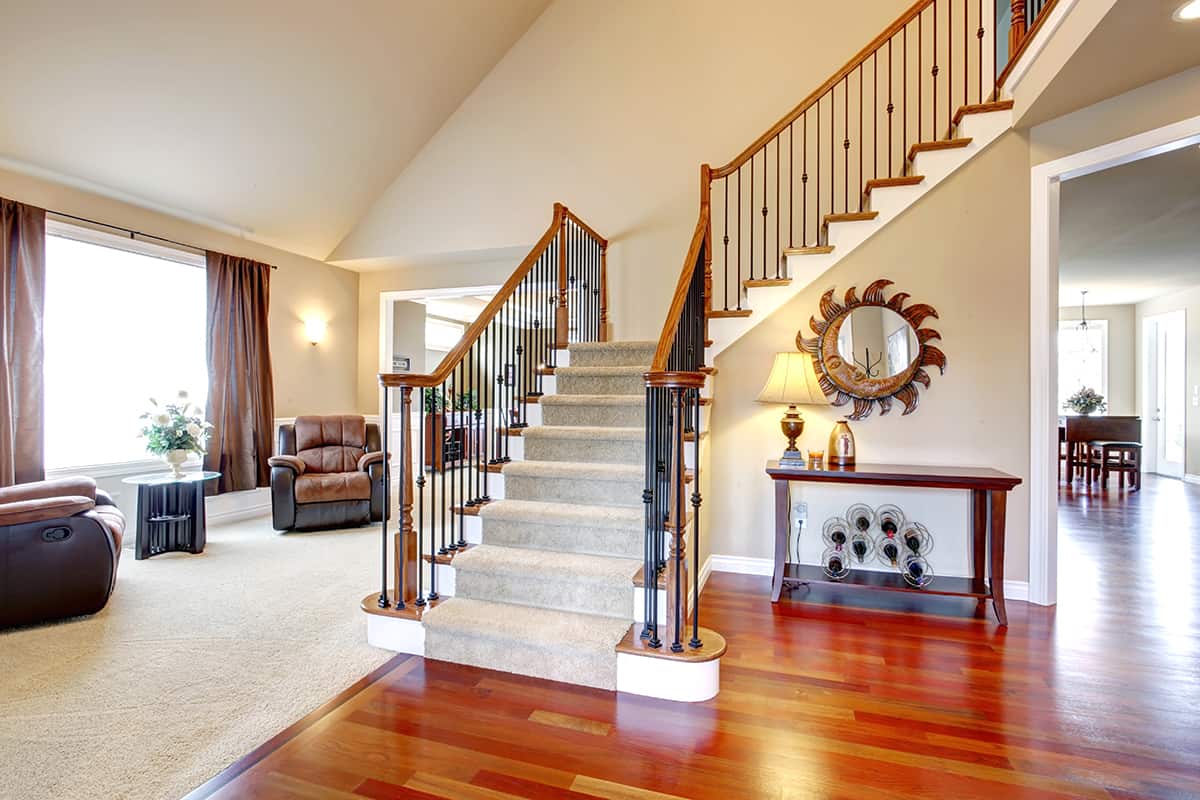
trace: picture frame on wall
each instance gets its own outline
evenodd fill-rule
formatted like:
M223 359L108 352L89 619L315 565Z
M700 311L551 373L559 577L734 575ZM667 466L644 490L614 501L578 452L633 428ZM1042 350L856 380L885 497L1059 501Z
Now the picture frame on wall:
M393 356L392 364L393 372L411 372L411 357L405 356Z

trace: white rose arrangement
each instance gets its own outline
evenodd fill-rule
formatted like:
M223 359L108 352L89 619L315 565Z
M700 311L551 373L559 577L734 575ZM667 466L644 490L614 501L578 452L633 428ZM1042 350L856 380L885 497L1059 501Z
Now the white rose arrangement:
M147 440L147 450L156 455L162 455L173 450L184 450L203 455L212 425L204 420L202 409L189 403L187 391L180 390L177 395L178 401L160 405L154 398L150 398L152 409L142 414L139 418L150 421L141 431L141 436Z

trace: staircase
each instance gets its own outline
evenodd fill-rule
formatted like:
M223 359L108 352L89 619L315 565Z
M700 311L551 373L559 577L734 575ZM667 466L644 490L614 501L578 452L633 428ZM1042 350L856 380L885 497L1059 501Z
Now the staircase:
M608 342L606 239L559 203L550 226L459 342L432 374L383 373L384 448L392 457L399 513L381 525L381 587L362 600L370 643L391 650L553 680L682 701L706 700L717 694L724 637L700 626L701 444L705 437L714 358L1011 128L1012 103L1001 96L1006 69L995 63L996 7L966 0L919 0L819 88L726 166L701 165L699 214L659 338L652 342ZM1008 50L1019 57L1056 1L1014 0ZM399 393L399 448L390 446L393 392Z
M424 615L426 657L613 690L617 688L617 645L635 622L634 578L642 565L644 514L642 504L644 374L653 354L655 342L575 343L569 347L570 366L556 368L554 376L558 393L541 396L542 424L520 429L525 460L513 460L502 468L505 498L484 504L479 512L481 543L453 555L454 598L442 601Z

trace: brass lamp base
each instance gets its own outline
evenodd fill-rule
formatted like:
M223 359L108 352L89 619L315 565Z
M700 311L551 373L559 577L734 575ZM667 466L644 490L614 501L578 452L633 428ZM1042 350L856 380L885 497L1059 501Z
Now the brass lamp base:
M804 427L804 420L798 413L795 405L789 405L788 410L780 421L781 430L788 440L788 446L779 460L781 465L802 465L806 462L803 455L796 445L796 440L802 434Z

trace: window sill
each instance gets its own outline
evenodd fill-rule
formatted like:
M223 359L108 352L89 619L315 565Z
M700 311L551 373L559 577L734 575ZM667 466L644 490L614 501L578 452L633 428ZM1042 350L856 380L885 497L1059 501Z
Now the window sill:
M52 479L82 475L94 478L121 478L133 475L159 471L166 471L168 467L164 461L157 458L132 461L55 468L46 470L46 479ZM195 470L202 466L201 459L193 457L184 462L183 467L188 470Z

